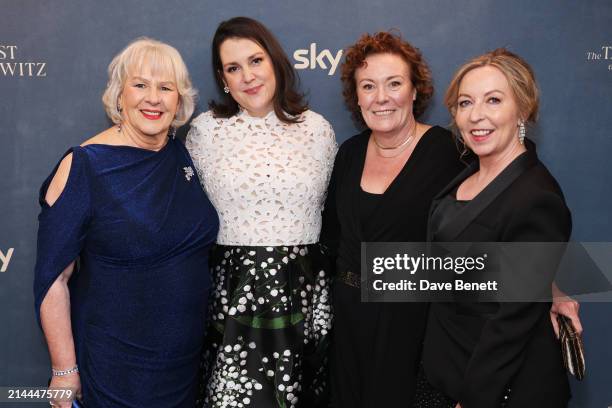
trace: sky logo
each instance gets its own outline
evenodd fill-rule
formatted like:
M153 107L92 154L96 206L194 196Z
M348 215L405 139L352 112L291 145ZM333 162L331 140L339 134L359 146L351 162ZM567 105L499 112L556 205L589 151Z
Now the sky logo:
M313 70L319 68L324 70L328 70L328 75L334 75L334 74L343 54L343 50L339 50L334 54L328 49L324 49L317 53L317 43L311 43L309 49L298 49L293 52L293 57L296 62L294 65L294 69L309 69Z

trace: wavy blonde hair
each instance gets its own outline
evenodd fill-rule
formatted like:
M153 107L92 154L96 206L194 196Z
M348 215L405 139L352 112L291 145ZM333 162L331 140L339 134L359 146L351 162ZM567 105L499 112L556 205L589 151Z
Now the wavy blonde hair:
M140 37L133 41L113 58L108 68L109 79L105 90L102 99L106 112L111 121L116 124L120 123L122 119L118 105L118 101L129 75L132 70L140 70L144 65L148 65L153 73L168 73L174 77L179 95L179 105L174 119L171 126L179 127L187 123L194 111L197 93L193 86L186 66L179 52L173 47L160 41L145 37Z
M539 101L539 92L534 73L530 65L522 58L504 48L498 48L468 61L459 68L454 75L445 94L444 102L450 113L453 119L452 126L456 129L455 117L459 95L459 90L461 82L467 73L477 68L488 66L492 66L500 70L506 78L510 87L513 92L520 114L522 120L528 123L535 123L538 117Z

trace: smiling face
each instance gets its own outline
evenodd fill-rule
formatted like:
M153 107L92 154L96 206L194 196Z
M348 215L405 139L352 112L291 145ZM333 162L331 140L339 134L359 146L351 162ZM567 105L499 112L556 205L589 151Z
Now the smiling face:
M480 157L501 157L505 154L519 148L518 126L521 121L519 109L512 91L505 76L499 69L492 66L483 66L469 71L462 79L459 87L455 121L465 142L474 153Z
M179 95L173 73L166 73L152 72L151 68L145 63L140 70L131 70L125 83L119 99L119 104L122 109L122 125L138 137L144 138L149 137L161 139L167 135L170 126L175 117L179 102Z
M263 117L273 110L276 87L276 79L271 59L266 51L258 44L250 39L240 38L229 38L222 43L219 50L223 71L224 82L229 89L234 100L252 116Z
M385 53L368 56L365 60L365 65L355 71L355 78L358 102L364 120L369 128L375 133L393 135L408 131L414 122L413 111L413 103L416 98L416 91L410 79L410 69L407 63L399 56L394 54Z

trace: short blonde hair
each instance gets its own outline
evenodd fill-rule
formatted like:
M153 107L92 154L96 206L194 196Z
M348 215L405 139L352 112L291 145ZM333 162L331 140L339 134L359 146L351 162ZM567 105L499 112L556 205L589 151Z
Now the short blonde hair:
M187 123L194 111L197 92L193 86L186 66L179 52L173 47L165 43L146 37L140 37L132 42L113 58L108 68L109 79L105 90L102 99L107 114L113 123L118 124L122 119L118 105L118 101L131 69L140 69L144 64L148 64L153 72L171 73L174 77L179 95L179 105L174 119L171 126L179 127Z
M511 52L504 48L499 48L474 58L463 65L457 70L450 83L445 95L444 102L450 113L453 118L453 125L456 127L454 120L457 109L459 90L461 82L467 73L474 69L486 66L492 66L498 69L504 74L513 93L521 116L521 120L533 123L537 120L539 105L539 91L536 82L534 72L528 63L519 56Z

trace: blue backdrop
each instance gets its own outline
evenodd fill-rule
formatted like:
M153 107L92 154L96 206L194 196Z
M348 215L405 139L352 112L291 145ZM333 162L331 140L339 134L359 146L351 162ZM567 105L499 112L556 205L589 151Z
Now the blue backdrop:
M31 284L34 266L38 187L67 147L78 144L109 126L100 99L107 80L106 68L112 57L133 39L144 34L172 44L182 53L201 96L197 113L206 109L206 101L215 95L210 64L210 43L217 23L233 16L246 15L261 20L276 34L299 71L303 89L308 95L312 109L324 115L333 124L339 143L356 132L343 103L340 91L339 71L333 63L340 50L355 41L363 32L398 28L404 37L422 50L433 71L437 93L425 121L444 125L450 121L440 99L455 69L468 58L503 45L523 56L534 67L542 93L541 120L534 131L541 157L561 183L574 217L574 241L612 241L612 218L610 214L612 162L612 135L609 128L612 115L612 2L608 0L518 0L507 2L480 0L370 0L250 1L162 0L117 1L24 0L0 3L0 249L6 270L0 273L0 386L38 386L46 383L49 366L45 345L34 318ZM612 348L611 305L607 303L582 304L588 376L583 383L573 383L573 407L606 407L612 405Z

